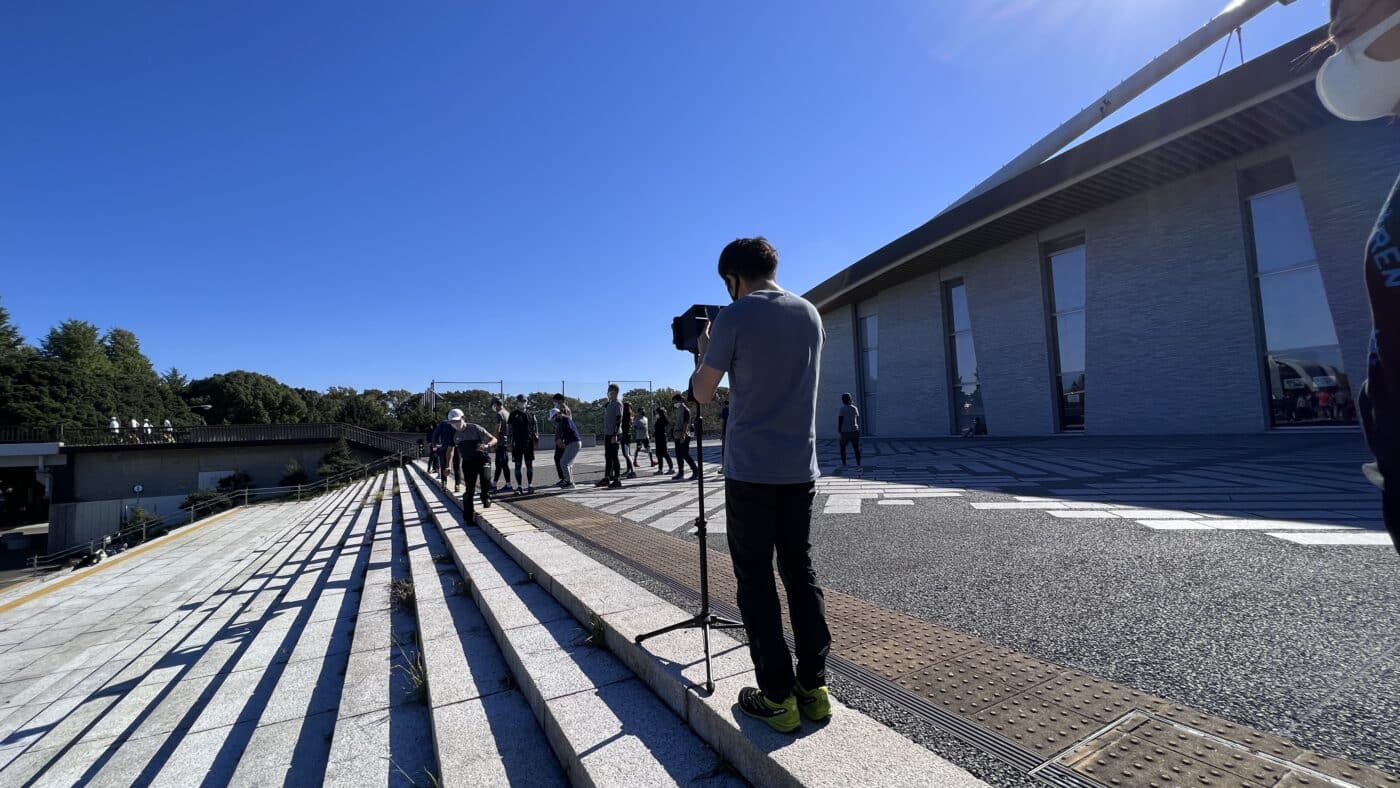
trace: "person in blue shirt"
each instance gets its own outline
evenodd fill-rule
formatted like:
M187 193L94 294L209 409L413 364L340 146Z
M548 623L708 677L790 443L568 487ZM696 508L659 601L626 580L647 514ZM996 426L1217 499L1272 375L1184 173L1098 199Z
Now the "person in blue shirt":
M456 424L464 421L464 412L459 409L452 409L448 414L447 420L440 422L432 432L430 441L437 455L437 467L440 481L445 488L449 467L452 471L454 479L454 492L459 492L461 485L461 466L453 464L453 450L457 429Z

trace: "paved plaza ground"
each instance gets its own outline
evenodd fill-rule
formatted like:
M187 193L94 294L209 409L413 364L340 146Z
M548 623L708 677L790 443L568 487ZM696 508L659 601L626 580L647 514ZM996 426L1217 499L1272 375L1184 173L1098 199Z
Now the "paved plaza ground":
M812 540L819 579L830 588L1334 753L1400 771L1400 564L1379 519L1379 495L1359 473L1368 456L1359 436L1334 434L1182 438L1098 438L1082 436L1028 440L869 441L865 444L865 469L819 480ZM694 486L646 476L621 490L582 490L566 498L640 524L682 535L689 530L697 507ZM725 550L722 480L711 476L709 515L715 549ZM840 466L834 443L821 444L821 465L827 473ZM590 469L602 461L585 452Z
M948 724L935 724L851 668L880 664L891 648L913 662L884 685L917 688L925 675L934 699L965 669L976 687L948 708L979 724L1014 704L1014 695L1070 678L1111 701L1101 714L1085 708L1073 740L1135 705L1193 726L1229 720L1257 730L1232 736L1264 750L1267 737L1400 774L1400 560L1380 529L1377 494L1359 475L1366 449L1354 435L1334 434L1203 438L866 441L865 467L819 481L811 539L819 578L831 593L836 696L993 785L1041 785L1020 766ZM491 762L497 782L530 779L556 785L565 778L510 666L602 659L577 623L545 624L569 635L558 643L512 642L486 623L546 593L413 475L402 471L308 502L254 506L184 530L71 578L0 594L0 784L422 784L482 768L478 743L443 738L450 731L516 746ZM620 489L546 490L555 477L545 452L532 498L511 500L522 514L680 607L690 607L697 485L642 473ZM707 449L707 499L720 603L732 592L718 447ZM468 596L459 571L485 568L482 557L461 562L459 551L478 550L514 580L492 613ZM602 450L588 449L577 466L581 483L601 475ZM585 532L634 546L635 561L601 548ZM417 607L395 606L393 588L415 579ZM1311 768L1313 756L1289 745L1280 768ZM687 745L688 762L713 762L715 755L699 742ZM838 467L834 443L819 447L824 470ZM1374 773L1357 773L1353 785L1393 785ZM631 675L615 666L593 674L624 682ZM1061 746L1041 741L1039 753L1049 765ZM1345 779L1353 766L1317 762ZM414 675L429 673L426 698Z

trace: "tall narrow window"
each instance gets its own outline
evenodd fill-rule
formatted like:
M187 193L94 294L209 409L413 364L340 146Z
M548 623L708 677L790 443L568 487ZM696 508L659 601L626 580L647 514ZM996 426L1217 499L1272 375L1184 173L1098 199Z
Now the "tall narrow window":
M952 394L953 426L956 434L969 435L986 433L985 417L968 303L964 284L960 279L945 283L945 310L948 339L948 357Z
M877 415L878 385L878 317L874 313L859 316L859 353L863 400L861 404L862 430L870 434L876 434L878 419Z
M1261 317L1263 327L1272 424L1277 427L1354 424L1356 412L1318 262L1297 184L1289 184L1247 196Z
M1066 431L1083 430L1085 423L1086 400L1085 381L1085 303L1086 281L1085 247L1080 245L1051 253L1049 260L1049 301L1053 317L1055 386L1059 412L1059 428Z

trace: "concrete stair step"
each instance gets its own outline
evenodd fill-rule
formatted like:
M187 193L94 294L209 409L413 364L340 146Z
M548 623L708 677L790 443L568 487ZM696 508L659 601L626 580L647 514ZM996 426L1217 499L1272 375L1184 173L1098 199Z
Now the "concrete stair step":
M562 786L568 783L523 694L519 690L483 616L472 599L431 516L431 510L407 482L400 487L399 500L416 598L416 610L433 732L442 786Z
M415 471L412 480L429 511L429 520L436 526L515 679L570 782L576 785L742 785L743 781L731 773L721 758L597 639L478 528L463 528L462 515L452 498Z
M384 487L377 494L376 514L358 543L366 560L354 635L344 673L333 734L324 777L325 784L353 786L403 786L431 783L438 773L431 749L430 724L422 707L414 703L414 670L418 662L412 611L394 602L394 583L408 580L405 543L395 527L400 520L395 492L399 484L396 474L387 474Z
M355 495L364 487L360 484L306 505L312 514L300 519L266 550L241 565L236 573L201 603L181 605L153 627L152 634L132 642L39 716L52 720L38 729L48 731L5 769L5 780L25 781L30 773L41 773L45 782L81 781L152 784L186 784L201 779L215 763L221 748L206 746L192 762L179 757L197 729L219 730L206 715L230 714L230 707L217 707L213 695L230 677L239 676L238 665L257 635L236 622L261 593L279 587L289 591L289 578L280 572L287 563L310 557L335 526L356 510ZM93 753L125 740L116 757L94 758ZM230 650L223 648L225 640L237 640L243 647ZM225 776L233 767L225 755ZM265 666L242 675L265 673ZM235 707L242 710L246 694Z
M512 573L524 573L534 581L527 587L546 595L567 611L568 621L550 623L561 630L582 621L604 642L607 652L630 669L639 685L647 687L737 771L756 786L845 786L854 785L963 787L986 785L970 774L870 718L833 700L833 718L818 727L805 723L802 736L782 735L740 713L736 701L740 688L756 684L746 646L721 632L711 632L715 691L710 695L694 688L705 680L698 632L677 631L637 644L635 637L689 617L694 612L680 609L512 513L507 506L478 511L479 528L449 531L449 543L477 550L477 565L485 568L508 567L502 579L493 581L491 571L480 571L484 581L503 584ZM416 465L412 472L428 500L438 499L460 519L458 502ZM503 598L500 608L507 613L520 606L492 586L478 593L473 575L473 594L490 597L493 593ZM531 600L535 608L548 609L548 605Z

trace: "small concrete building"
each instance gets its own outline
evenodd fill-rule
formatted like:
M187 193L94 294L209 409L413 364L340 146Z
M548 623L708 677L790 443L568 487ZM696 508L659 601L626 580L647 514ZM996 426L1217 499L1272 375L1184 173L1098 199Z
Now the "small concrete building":
M1355 395L1364 377L1371 318L1362 275L1364 245L1400 168L1400 131L1389 121L1360 124L1337 121L1319 104L1313 78L1323 59L1306 54L1325 34L1317 30L1122 124L937 217L850 266L805 294L822 313L827 336L819 395L818 434L832 436L843 391L858 399L868 434L884 437L929 437L972 432L991 435L1244 433L1324 427L1356 429Z

